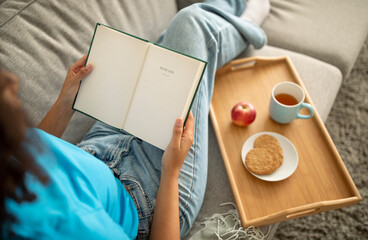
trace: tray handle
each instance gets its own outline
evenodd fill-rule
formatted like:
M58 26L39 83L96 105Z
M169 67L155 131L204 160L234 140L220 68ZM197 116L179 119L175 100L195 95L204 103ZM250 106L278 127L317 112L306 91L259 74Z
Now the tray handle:
M248 57L250 58L241 59L232 61L229 63L231 72L232 71L241 70L249 68L252 68L256 66L262 66L260 65L270 64L271 62L280 61L284 61L285 59L285 57Z
M323 212L338 208L352 205L360 201L362 197L355 197L351 197L343 199L331 200L314 203L298 207L293 208L260 218L256 220L251 220L247 221L247 226L254 225L259 225L260 222L262 225L267 224L284 221L291 219L309 215L311 214Z
M286 214L286 219L290 219L299 217L306 216L317 212L321 209L318 207L314 208L312 208L304 210L296 211L287 215Z
M242 222L246 223L243 227L254 226L259 226L264 225L285 221L291 219L309 215L314 213L318 213L324 211L326 211L331 203L328 203L329 201L325 202L320 202L302 206L297 207L289 209L279 212L266 216L256 219L254 219L250 220L245 218L244 220L242 217Z
M259 219L255 220L251 220L247 222L247 225L260 225L257 223L262 223L262 225L285 221L291 219L309 215L315 213L321 212L326 210L326 208L329 204L330 203L323 202L320 202L307 205L292 208L263 217Z
M256 66L259 66L274 63L280 61L284 61L289 57L285 56L281 56L283 57L253 57L238 59L234 60L217 70L217 74L224 74L230 71L244 70L245 69L252 68Z
M279 219L280 217L282 221L300 217L309 215L311 214L320 212L325 211L328 209L328 206L334 203L327 201L323 202L320 202L306 205L289 209L278 214L277 213Z

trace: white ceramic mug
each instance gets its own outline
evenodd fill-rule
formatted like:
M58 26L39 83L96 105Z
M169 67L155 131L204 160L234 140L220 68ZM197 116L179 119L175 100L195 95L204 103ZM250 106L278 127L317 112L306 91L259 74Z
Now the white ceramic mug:
M280 82L273 87L271 97L269 109L270 115L273 120L279 123L286 124L297 118L304 119L309 119L314 115L314 111L313 107L309 104L304 102L305 98L305 94L302 88L298 84L291 82ZM306 108L310 111L310 115L303 115L299 113L302 108ZM290 101L285 101L279 98L283 95L286 99L290 99ZM286 97L284 94L290 95ZM291 96L294 98L289 98Z

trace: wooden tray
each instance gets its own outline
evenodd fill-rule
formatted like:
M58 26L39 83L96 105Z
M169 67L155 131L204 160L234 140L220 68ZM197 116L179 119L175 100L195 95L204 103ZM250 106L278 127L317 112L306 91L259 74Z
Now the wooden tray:
M213 96L210 110L210 114L231 186L241 219L243 227L264 225L352 205L360 201L361 197L322 121L317 112L310 120L297 119L289 124L284 125L274 122L269 116L268 110L272 87L277 83L283 81L290 81L295 82L305 89L296 72L290 60L286 57L279 58L247 58L233 61L217 71ZM297 169L289 178L275 182L268 182L255 177L244 167L241 157L241 150L245 141L253 134L265 131L269 131L278 133L286 137L294 144L299 156L299 163ZM248 127L238 127L232 123L230 112L233 106L240 101L252 102L257 112L256 120ZM306 91L306 102L313 104Z

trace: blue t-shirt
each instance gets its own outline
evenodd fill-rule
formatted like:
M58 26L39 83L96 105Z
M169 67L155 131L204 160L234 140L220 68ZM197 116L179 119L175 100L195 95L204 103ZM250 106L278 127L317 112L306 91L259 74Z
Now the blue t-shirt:
M120 181L114 177L111 171L104 163L77 147L38 129L27 129L27 135L33 134L31 138L41 147L41 152L32 144L28 144L27 147L38 163L42 167L49 177L49 182L44 186L33 176L28 174L26 178L26 184L29 190L37 195L37 199L32 202L24 202L20 204L8 199L6 205L8 211L18 218L19 222L12 225L12 229L17 235L29 239L133 239L137 236L138 228L138 218L137 211L131 197L126 191Z

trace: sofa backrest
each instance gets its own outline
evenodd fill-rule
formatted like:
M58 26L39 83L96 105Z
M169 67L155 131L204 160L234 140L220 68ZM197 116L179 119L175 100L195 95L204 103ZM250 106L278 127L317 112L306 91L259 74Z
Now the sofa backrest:
M19 94L30 120L37 125L50 108L56 99L62 86L68 68L78 59L87 52L91 41L96 22L102 23L149 40L155 41L166 27L177 11L176 0L135 0L131 1L121 0L17 0L8 0L0 2L0 61L4 68L17 74L20 80ZM92 124L93 120L76 112L63 138L75 144L79 141Z

